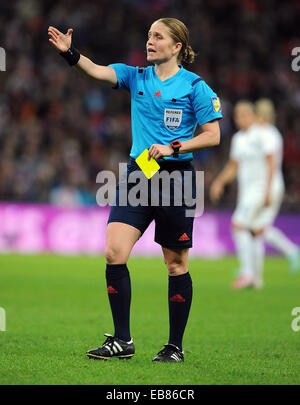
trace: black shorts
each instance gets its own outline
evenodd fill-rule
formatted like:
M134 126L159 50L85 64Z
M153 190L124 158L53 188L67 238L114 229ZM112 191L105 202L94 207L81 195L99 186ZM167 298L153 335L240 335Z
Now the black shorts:
M127 171L117 185L116 198L114 203L111 207L108 223L117 222L128 224L140 230L142 235L153 219L155 222L155 241L163 247L176 249L192 247L192 239L194 215L191 215L195 208L196 189L195 172L193 167L190 161L182 162L175 162L165 161L160 163L160 170L149 181L143 174L133 158L127 165ZM140 181L134 183L128 182L130 174L137 171L141 173L134 174L143 178L143 189L135 194L134 188ZM124 202L124 195L130 195L130 193L136 195L137 199L141 197L140 193L143 193L143 202L137 204L129 200ZM163 175L163 170L168 182L162 180L158 181L159 177Z

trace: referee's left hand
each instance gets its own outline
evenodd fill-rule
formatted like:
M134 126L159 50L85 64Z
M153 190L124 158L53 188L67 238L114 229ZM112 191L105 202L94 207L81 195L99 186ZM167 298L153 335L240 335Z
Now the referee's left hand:
M157 160L158 159L162 157L169 156L170 156L174 153L173 149L170 145L166 145L154 144L149 148L148 153L148 160L152 159L150 158L152 157Z

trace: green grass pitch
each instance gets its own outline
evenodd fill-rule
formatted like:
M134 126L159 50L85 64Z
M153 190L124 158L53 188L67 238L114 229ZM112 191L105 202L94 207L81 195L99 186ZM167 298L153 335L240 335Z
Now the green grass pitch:
M0 306L6 310L6 331L0 331L0 384L93 384L118 385L137 384L170 385L203 384L300 384L300 333L292 330L292 309L300 305L300 274L293 276L289 274L286 262L280 258L267 258L265 264L265 288L261 290L232 291L229 287L237 261L232 257L216 260L193 259L189 261L194 291L192 307L184 339L185 363L163 364L152 363L152 358L168 339L167 273L161 258L131 258L128 264L131 274L132 289L131 330L136 347L136 355L130 360L121 360L100 361L88 359L85 355L86 350L99 346L104 340L103 332L113 333L113 327L106 290L105 275L105 262L103 257L69 257L50 255L31 256L27 255L1 255L0 260Z

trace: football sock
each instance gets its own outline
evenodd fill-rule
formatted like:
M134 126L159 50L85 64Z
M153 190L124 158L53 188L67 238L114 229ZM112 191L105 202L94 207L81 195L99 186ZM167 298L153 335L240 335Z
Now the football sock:
M254 266L253 261L252 246L253 238L251 234L248 230L239 230L233 229L233 237L236 251L240 266L240 275L244 275L251 276L253 275L253 268Z
M258 284L258 286L262 286L263 282L263 277L264 257L264 251L265 253L263 236L261 235L253 237L253 256L254 264L255 278Z
M127 342L131 340L130 333L130 313L131 291L131 285L129 272L126 264L106 264L106 274L107 290L112 313L115 331L114 336Z
M292 254L297 250L297 246L291 241L290 241L282 231L277 228L273 227L269 227L265 232L264 234L265 240L269 245L275 248L285 255L286 256L288 256Z
M184 332L188 318L191 305L192 297L192 280L190 276L189 272L181 275L175 276L169 276L168 283L169 314L169 327L170 325L169 339L168 343L174 344L182 350L182 341Z

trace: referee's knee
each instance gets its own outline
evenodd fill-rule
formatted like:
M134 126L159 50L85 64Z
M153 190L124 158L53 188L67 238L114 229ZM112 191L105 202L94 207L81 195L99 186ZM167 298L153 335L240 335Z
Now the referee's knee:
M124 264L127 262L128 258L128 254L126 254L123 250L113 246L107 246L105 249L104 254L106 261L107 264Z
M172 262L166 262L167 269L168 271L168 275L173 276L175 276L187 273L188 271L184 263Z

